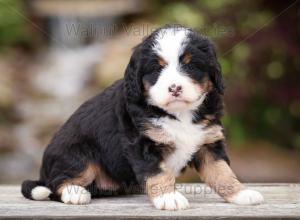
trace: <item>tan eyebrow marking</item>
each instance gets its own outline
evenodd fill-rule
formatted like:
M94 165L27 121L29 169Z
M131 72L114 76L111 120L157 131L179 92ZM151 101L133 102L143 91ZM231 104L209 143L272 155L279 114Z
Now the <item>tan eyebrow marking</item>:
M182 61L183 64L188 64L191 60L192 55L189 53L188 53L184 55Z
M163 58L159 57L158 61L159 65L163 67L167 65L167 63Z

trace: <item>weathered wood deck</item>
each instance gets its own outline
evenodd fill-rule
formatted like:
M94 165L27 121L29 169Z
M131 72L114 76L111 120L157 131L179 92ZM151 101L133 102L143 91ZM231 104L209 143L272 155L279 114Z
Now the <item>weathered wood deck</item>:
M239 206L231 204L225 202L208 188L201 184L185 184L178 186L186 195L190 202L190 209L182 211L164 211L156 210L151 204L145 195L136 195L108 198L104 198L93 200L91 204L78 206L49 201L31 201L22 197L19 186L0 186L0 219L61 219L65 218L72 219L181 219L259 219L300 219L300 184L247 184L253 189L260 191L265 196L265 203L257 206Z

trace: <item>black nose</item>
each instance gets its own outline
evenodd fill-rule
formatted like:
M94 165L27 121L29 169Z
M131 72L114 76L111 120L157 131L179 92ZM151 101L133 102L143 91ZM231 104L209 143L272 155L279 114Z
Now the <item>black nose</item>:
M173 96L178 97L182 92L182 86L180 85L172 84L168 89L168 90L172 95Z

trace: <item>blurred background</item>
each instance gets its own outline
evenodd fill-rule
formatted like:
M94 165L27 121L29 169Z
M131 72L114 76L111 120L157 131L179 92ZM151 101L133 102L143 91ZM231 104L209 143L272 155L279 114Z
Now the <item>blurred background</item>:
M297 0L276 1L270 0L243 1L233 0L191 0L187 1L165 0L32 0L0 0L0 183L19 183L24 179L37 178L43 152L52 135L81 103L97 93L117 79L122 77L133 47L156 28L167 23L178 23L188 26L209 37L215 42L227 87L225 98L226 112L224 119L228 141L228 151L231 158L233 168L241 180L248 182L300 182L300 6ZM187 182L199 181L197 175L190 170L179 180Z

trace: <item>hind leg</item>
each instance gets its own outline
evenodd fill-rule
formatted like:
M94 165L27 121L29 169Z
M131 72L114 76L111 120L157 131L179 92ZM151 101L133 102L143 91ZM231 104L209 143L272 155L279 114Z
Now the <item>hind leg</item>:
M90 203L91 199L91 193L85 189L86 188L75 184L71 185L68 184L68 185L63 186L61 190L61 201L67 204L81 205Z
M90 203L91 199L91 193L85 188L94 181L96 177L97 173L97 168L95 165L89 164L77 177L65 180L58 188L57 193L60 198L61 201L67 204L81 205Z
M106 191L106 193L113 193L119 190L120 185L111 178L105 171L101 166L93 164L88 164L86 168L75 178L69 179L63 182L59 187L57 191L60 196L61 201L68 204L86 204L90 203L92 196L96 196L99 191ZM94 184L98 189L93 188Z

